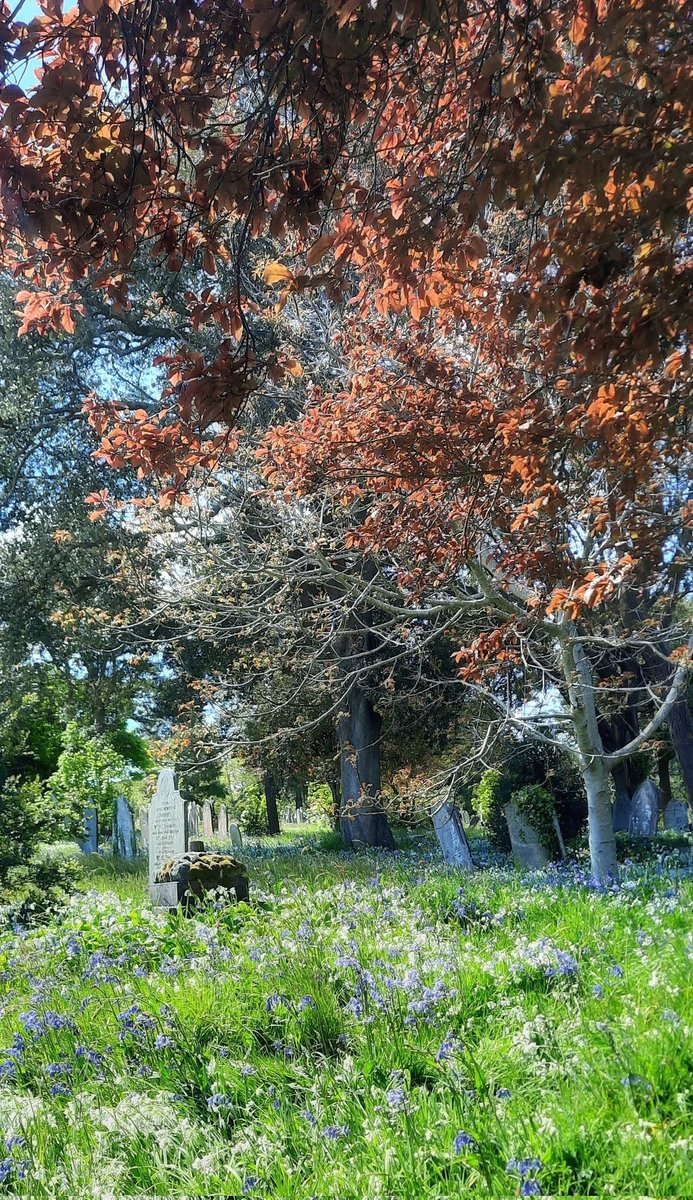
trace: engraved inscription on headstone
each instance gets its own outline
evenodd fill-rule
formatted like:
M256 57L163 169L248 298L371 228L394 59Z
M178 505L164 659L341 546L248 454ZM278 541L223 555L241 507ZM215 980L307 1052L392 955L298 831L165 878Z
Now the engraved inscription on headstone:
M149 882L153 883L156 875L170 858L183 854L187 851L186 805L175 786L173 770L166 768L159 773L156 792L151 802L149 812Z
M209 801L205 801L203 807L202 823L203 825L203 832L205 839L214 837L213 816L211 804Z
M218 825L218 837L226 839L229 835L229 831L228 812L226 807L223 803L219 808Z

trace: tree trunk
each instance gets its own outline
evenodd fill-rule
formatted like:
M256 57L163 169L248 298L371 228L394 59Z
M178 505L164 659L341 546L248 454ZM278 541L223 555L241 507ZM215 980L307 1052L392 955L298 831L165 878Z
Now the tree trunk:
M349 711L338 721L337 731L340 745L341 791L340 824L345 843L352 848L376 846L393 849L396 845L387 818L380 802L381 776L380 751L380 720L371 703L357 684L353 684L345 701Z
M619 878L610 789L610 773L605 763L604 750L599 731L591 666L573 625L563 634L561 653L564 674L568 687L572 720L579 752L580 763L588 804L589 839L592 874L599 881Z
M689 806L693 808L693 715L684 696L672 709L668 718L669 731L672 743L680 768L687 796Z
M670 774L670 770L671 752L665 749L658 753L657 759L659 784L661 796L660 803L660 812L663 813L672 798L672 792Z
M280 834L280 826L277 803L279 790L277 779L271 771L265 771L263 778L263 783L265 795L267 817L269 834L273 836Z
M435 808L431 815L434 827L441 849L444 861L449 865L466 869L471 869L473 865L472 855L460 815L454 804L446 801Z
M331 777L326 781L332 797L332 807L330 815L331 822L333 830L338 830L340 826L341 794L340 778L337 776Z

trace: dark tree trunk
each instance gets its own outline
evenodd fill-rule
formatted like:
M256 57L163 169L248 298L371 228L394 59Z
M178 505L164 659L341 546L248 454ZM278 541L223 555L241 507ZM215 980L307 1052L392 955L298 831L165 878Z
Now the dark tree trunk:
M669 731L674 751L676 755L687 794L688 805L693 807L693 716L685 698L672 707L668 720Z
M658 769L659 785L661 794L660 805L660 812L664 811L672 798L672 794L670 774L670 763L672 754L666 749L659 752L658 757Z
M278 781L272 772L266 771L263 777L263 781L265 796L268 827L269 834L273 836L280 834L280 826L277 803L279 791Z
M358 685L353 684L344 703L348 712L339 720L337 729L340 747L341 781L340 825L345 842L351 848L375 846L394 849L395 842L386 816L380 801L381 779L380 748L380 720L371 703Z
M341 791L340 779L337 775L336 777L330 777L327 782L332 798L332 808L330 816L333 829L337 831L340 827Z

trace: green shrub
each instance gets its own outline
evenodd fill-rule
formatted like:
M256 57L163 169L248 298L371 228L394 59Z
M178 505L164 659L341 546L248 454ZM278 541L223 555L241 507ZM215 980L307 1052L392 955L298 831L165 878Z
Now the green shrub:
M504 809L510 799L512 787L511 781L498 770L493 768L487 770L473 790L472 797L474 809L485 829L492 844L497 850L509 852L511 848L507 824L504 814Z
M555 825L556 811L554 797L539 784L530 784L514 792L511 797L511 801L536 832L540 842L552 859L558 859L561 855L561 849L556 832Z
M258 836L269 833L265 796L259 786L250 786L241 793L230 807L230 813L239 823L246 834Z

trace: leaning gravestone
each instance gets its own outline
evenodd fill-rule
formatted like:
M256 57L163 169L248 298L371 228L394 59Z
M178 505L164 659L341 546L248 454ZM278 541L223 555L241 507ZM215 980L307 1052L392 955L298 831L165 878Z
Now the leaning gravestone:
M474 865L469 845L464 830L462 817L454 805L448 801L443 801L432 812L432 819L437 838L440 845L444 860L447 864L468 869Z
M229 829L228 814L226 806L222 804L219 809L218 822L218 837L226 839L229 835Z
M509 803L504 810L510 837L513 856L520 865L533 869L543 869L551 859L550 851L543 844L537 831L513 803ZM561 857L565 857L565 849L558 821L554 813L554 830Z
M234 847L240 847L243 845L241 833L239 826L234 822L230 822L228 830L231 842Z
M203 834L205 839L212 838L214 834L213 814L211 804L209 801L205 801L203 806L202 815Z
M85 838L81 845L82 851L86 854L93 854L98 852L98 814L95 806L89 806L85 809L84 820L84 830Z
M688 805L680 799L672 798L664 810L664 824L666 829L681 832L685 831L689 828L690 820L690 816Z
M647 779L637 788L633 796L629 830L630 835L642 837L654 837L657 829L661 796L660 789L654 781Z
M149 807L143 807L140 811L140 830L143 846L145 850L148 848L149 834Z
M188 846L186 803L175 788L174 773L169 767L160 772L157 783L157 789L150 805L149 814L149 879L150 885L154 884L155 878L165 864L171 859L185 854Z
M115 854L123 859L131 860L135 857L136 849L136 835L133 814L125 796L119 795L116 800L116 812L115 816L113 845Z

